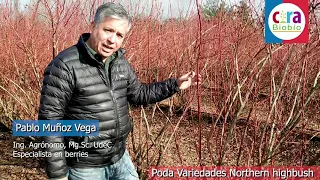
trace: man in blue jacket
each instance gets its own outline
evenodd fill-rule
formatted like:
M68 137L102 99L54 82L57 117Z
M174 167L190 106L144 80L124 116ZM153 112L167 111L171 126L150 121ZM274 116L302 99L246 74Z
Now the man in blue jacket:
M64 50L53 59L45 70L39 109L38 119L45 120L75 119L99 119L99 136L78 137L70 138L59 136L42 138L48 143L66 143L68 152L76 151L67 145L72 141L78 143L84 142L91 145L80 150L87 153L88 157L66 157L64 149L56 147L45 149L50 152L61 152L63 157L46 157L46 170L49 178L60 179L83 180L92 179L98 180L107 179L138 179L138 175L126 149L126 139L132 127L131 123L128 117L128 103L139 105L158 102L171 96L180 90L185 89L200 82L200 77L193 72L189 72L177 79L173 78L160 82L149 84L142 84L137 77L133 69L124 56L125 50L121 48L123 41L131 27L131 19L127 12L120 4L106 3L98 8L90 28L92 32L82 34L77 44ZM93 148L93 144L103 144Z

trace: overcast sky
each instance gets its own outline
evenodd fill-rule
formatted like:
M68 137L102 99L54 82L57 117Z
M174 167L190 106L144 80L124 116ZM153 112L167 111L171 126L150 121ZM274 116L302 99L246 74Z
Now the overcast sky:
M134 11L137 6L137 3L140 2L139 7L140 11L138 12L141 12L144 6L144 12L149 15L152 5L157 13L161 8L162 15L166 17L179 17L180 12L183 16L186 16L186 13L190 14L190 12L196 12L196 0L116 0L116 2L119 2L125 6L129 7L129 2L131 2L130 6L135 9L131 10ZM20 0L20 4L22 9L23 9L24 5L29 3L31 1L29 0ZM240 1L241 0L224 0L229 4L234 4ZM200 4L205 4L206 2L211 0L198 0ZM108 0L97 0L101 2L105 2ZM259 0L255 0L257 1L252 1L255 2L262 2ZM4 0L0 0L0 2L2 1Z
M192 11L196 11L196 0L116 0L116 1L121 3L122 4L128 4L128 2L132 2L132 5L136 7L137 2L140 2L140 11L144 6L148 14L151 8L153 2L153 5L157 4L160 5L163 15L167 16L171 16L177 17L179 14L179 10L184 16L187 12L189 13ZM25 4L29 4L30 0L20 0L20 4L22 8L23 8ZM226 0L230 3L234 3L240 0ZM206 0L198 0L200 4L202 4L206 2ZM104 0L100 0L100 2L104 2ZM159 5L158 8L156 9L159 9Z
M130 1L132 7L137 7L137 3L140 2L139 7L140 5L140 13L143 8L145 9L144 11L145 13L149 13L153 4L155 9L159 10L160 7L164 15L167 16L171 16L171 12L174 17L179 16L179 9L184 15L189 9L189 14L191 10L195 11L196 9L196 0L116 0L116 2L120 2L122 4L126 6ZM20 0L20 4L23 9L24 5L30 3L30 0ZM206 0L199 0L199 3L202 3ZM104 0L100 0L100 2L105 2ZM170 4L171 6L172 11L171 9L170 11ZM154 6L157 5L156 7Z

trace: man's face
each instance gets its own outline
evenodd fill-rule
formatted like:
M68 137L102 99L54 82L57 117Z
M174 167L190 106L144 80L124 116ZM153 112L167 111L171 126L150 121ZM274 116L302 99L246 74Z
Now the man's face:
M124 38L127 33L129 29L129 25L127 20L123 19L120 19L108 17L102 21L98 24L93 23L91 27L90 43L91 47L92 48L99 54L101 55L103 59L104 59L110 56L120 48L123 42Z

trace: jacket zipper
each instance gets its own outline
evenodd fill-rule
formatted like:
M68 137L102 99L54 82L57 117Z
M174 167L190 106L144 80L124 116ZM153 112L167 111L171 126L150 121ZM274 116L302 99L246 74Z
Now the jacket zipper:
M117 117L116 122L116 127L117 135L116 142L120 141L119 140L120 132L119 134L120 129L119 120L120 122L119 117L117 106L116 99L115 100L114 95L112 89L110 91L112 99L114 103L115 107L116 119Z
M109 91L111 95L112 100L114 104L116 116L116 129L117 135L116 142L120 141L119 140L120 132L119 134L120 129L119 122L119 116L118 112L116 98L115 100L114 94L112 90L111 83L111 77L110 77L106 74L104 69L102 68L100 68L100 72L103 71L102 73L103 77L103 79L108 87L109 87ZM111 70L111 64L110 62L108 72L112 71Z

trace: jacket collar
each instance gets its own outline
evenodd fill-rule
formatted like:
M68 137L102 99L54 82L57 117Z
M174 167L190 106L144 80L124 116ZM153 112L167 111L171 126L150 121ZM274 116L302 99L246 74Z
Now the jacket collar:
M86 61L88 63L93 62L97 63L101 65L103 65L102 58L99 54L94 55L92 53L91 54L89 48L86 44L85 42L89 39L90 35L90 33L85 33L81 35L76 46L78 48L80 56L80 60L82 61ZM122 48L118 48L120 49L115 52L116 57L115 60L124 56L125 52L126 51Z

